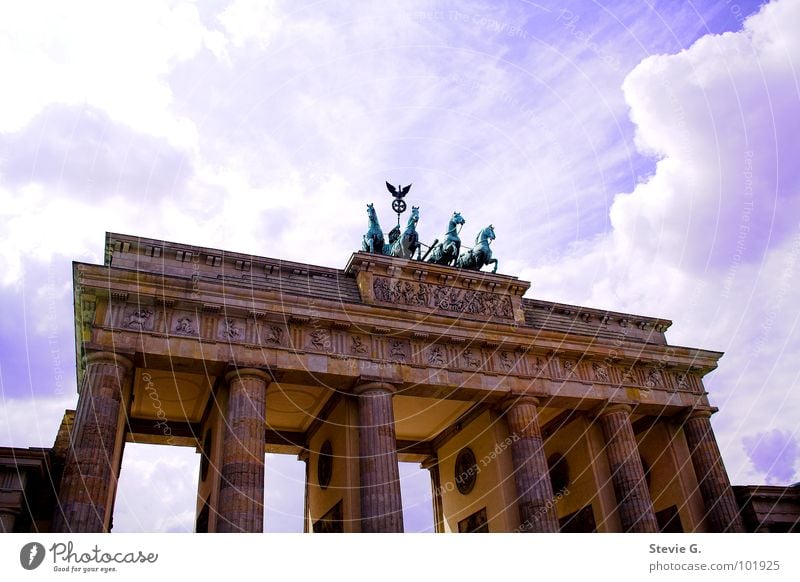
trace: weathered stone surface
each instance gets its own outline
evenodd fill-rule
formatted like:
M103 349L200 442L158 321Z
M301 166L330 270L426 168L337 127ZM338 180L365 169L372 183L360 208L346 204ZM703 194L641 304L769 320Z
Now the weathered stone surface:
M59 494L59 506L55 512L52 530L56 532L101 532L105 530L109 510L109 489L117 478L113 464L116 452L121 443L117 442L120 405L126 382L130 381L131 362L125 357L107 352L91 353L87 356L83 384L71 436L71 440Z
M528 396L512 396L505 404L505 416L508 423L511 441L511 450L514 469L514 478L517 490L517 503L519 508L521 532L559 532L559 527L553 493L537 415L538 399Z
M624 532L636 532L640 533L657 532L658 527L646 481L643 467L630 421L630 407L623 404L607 406L598 415L606 443L606 454L609 461L617 504L617 509Z
M402 507L392 399L393 388L387 384L376 382L360 385L355 391L358 399L359 417L359 445L361 501L361 529L363 533L396 532L403 532Z
M454 269L450 267L356 252L351 258L345 271L356 276L363 303L391 305L428 313L434 313L447 316L515 324L524 323L521 297L531 284L510 276Z
M684 422L683 427L699 487L706 506L706 521L711 532L744 532L744 527L737 503L715 439L710 421L711 410L693 410Z
M229 386L227 409L225 414L226 430L221 464L219 514L217 532L263 532L264 476L264 443L266 390L271 378L265 371L246 368L232 371L225 376Z

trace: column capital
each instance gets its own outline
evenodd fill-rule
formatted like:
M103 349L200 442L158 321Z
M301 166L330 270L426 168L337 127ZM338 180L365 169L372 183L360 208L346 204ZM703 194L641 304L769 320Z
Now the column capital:
M310 458L310 451L307 449L302 449L298 454L298 459L299 461L308 462Z
M134 365L133 361L127 356L116 352L104 351L92 351L86 353L83 358L84 364L88 365L92 363L113 363L121 366L128 370L132 369Z
M392 384L386 382L374 381L370 381L356 385L353 389L353 394L358 396L368 394L394 394L398 389Z
M541 397L530 394L525 394L511 393L498 403L498 409L504 412L515 406L527 404L539 407L541 402Z
M597 408L594 412L593 416L598 419L613 413L623 412L630 416L633 411L632 405L621 403L607 402Z
M237 378L250 377L257 377L269 384L271 383L273 379L270 373L262 369L246 367L247 368L239 368L233 369L226 373L224 377L225 382L228 383Z
M705 418L710 419L712 415L716 413L719 409L715 407L709 407L701 406L699 407L689 407L675 416L675 420L677 424L682 424L691 419L698 418Z

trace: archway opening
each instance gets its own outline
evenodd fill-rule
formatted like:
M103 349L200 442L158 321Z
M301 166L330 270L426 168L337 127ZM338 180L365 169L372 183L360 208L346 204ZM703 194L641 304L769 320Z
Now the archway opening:
M305 483L305 463L299 460L296 455L267 453L265 461L264 525L264 531L271 533L302 533L304 529Z
M399 462L401 492L403 507L404 532L434 532L434 522L431 483L429 470L421 468L420 462Z
M122 463L113 513L112 532L117 533L152 532L193 532L195 528L197 488L200 456L190 447L126 443Z

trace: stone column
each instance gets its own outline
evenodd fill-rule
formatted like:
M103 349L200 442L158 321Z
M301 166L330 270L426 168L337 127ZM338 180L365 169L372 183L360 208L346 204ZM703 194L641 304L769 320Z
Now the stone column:
M539 424L537 407L540 400L531 396L513 396L503 404L511 440L511 450L520 520L520 532L530 533L537 532L559 532L559 526L553 493Z
M264 479L266 391L271 379L269 374L261 370L249 368L230 371L224 378L229 386L228 402L225 417L225 434L221 460L220 490L217 528L217 532L263 532Z
M683 423L683 427L701 494L705 504L707 523L711 532L741 532L745 531L737 502L733 493L710 422L712 410L692 410Z
M659 531L640 456L630 420L631 407L624 404L614 404L604 408L598 415L599 420L606 443L605 450L609 462L617 504L617 509L624 532L646 533Z
M379 382L370 382L357 387L355 392L357 396L359 413L359 439L361 518L361 531L365 533L386 532L403 532L403 521L398 461L392 402L393 386Z
M113 465L115 454L122 445L119 438L118 423L123 394L133 366L132 362L126 357L108 352L97 352L86 355L85 370L68 452L59 492L59 503L54 516L52 532L104 532L113 503L109 503L109 493L117 476Z
M438 458L435 456L426 458L421 464L421 468L429 470L431 480L432 498L433 507L434 529L435 533L444 533L444 525L443 504L441 492L441 485Z

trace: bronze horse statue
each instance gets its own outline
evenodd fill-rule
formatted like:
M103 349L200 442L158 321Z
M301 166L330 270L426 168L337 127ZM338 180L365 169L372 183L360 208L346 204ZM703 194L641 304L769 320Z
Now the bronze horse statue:
M383 254L384 246L385 245L383 232L378 221L377 214L372 203L367 204L368 225L368 229L367 233L363 235L362 244L362 251L379 254Z
M479 270L484 266L490 264L495 264L492 273L497 273L498 264L498 260L492 257L492 252L490 246L491 241L496 239L492 224L481 230L476 237L475 243L475 247L460 255L456 262L456 267L471 270Z
M427 262L443 265L453 265L459 255L461 242L458 232L458 226L465 224L465 220L459 212L454 212L449 222L444 241L433 246L429 253L430 255Z
M407 226L401 237L397 237L397 241L391 241L391 232L390 237L391 250L389 254L394 257L398 257L406 259L411 259L416 251L418 254L421 247L418 234L416 230L416 225L419 220L419 207L412 205L411 214L408 220Z
M379 223L376 212L372 203L367 204L368 224L368 230L362 239L362 251L378 254L390 255L393 247L400 237L401 233L399 225L394 227L388 234L389 243L385 243L384 235Z

